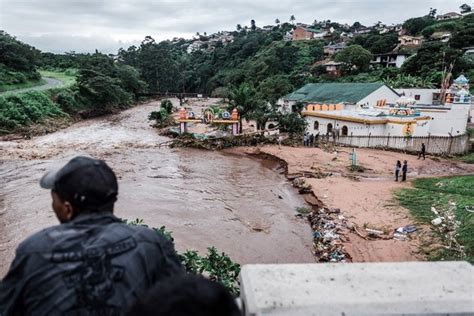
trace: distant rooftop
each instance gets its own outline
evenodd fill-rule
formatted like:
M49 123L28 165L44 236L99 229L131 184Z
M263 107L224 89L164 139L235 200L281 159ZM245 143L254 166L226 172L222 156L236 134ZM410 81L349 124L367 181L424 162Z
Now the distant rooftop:
M383 83L312 83L306 85L294 92L286 96L285 99L291 101L313 102L328 103L356 103L363 99L384 85Z

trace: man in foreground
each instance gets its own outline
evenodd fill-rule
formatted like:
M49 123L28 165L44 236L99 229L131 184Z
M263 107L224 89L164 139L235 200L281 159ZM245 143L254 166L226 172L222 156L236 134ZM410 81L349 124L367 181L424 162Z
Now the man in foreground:
M117 199L118 187L116 176L104 161L83 157L76 157L59 170L45 174L40 182L41 187L51 190L53 210L61 224L41 231L23 241L16 250L16 256L7 275L0 284L0 315L34 314L39 315L121 315L153 286L168 277L185 273L170 241L160 234L144 227L127 225L113 215L114 204Z

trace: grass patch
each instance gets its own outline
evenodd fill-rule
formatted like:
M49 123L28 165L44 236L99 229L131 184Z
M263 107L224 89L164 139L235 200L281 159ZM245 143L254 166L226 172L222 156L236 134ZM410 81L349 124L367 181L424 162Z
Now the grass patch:
M474 208L474 176L457 176L455 177L418 179L413 182L414 188L398 190L395 194L401 205L409 209L414 217L419 223L430 224L436 216L431 210L432 205L433 207L447 209L449 201L456 202L455 216L460 223L456 237L459 243L465 247L466 258L470 263L474 263L474 213L466 211L466 207L470 208ZM460 260L459 253L455 251L447 249L442 249L428 258L431 260Z
M474 164L474 152L471 152L461 156L455 157L456 160L461 161L465 163Z
M0 92L13 91L19 89L29 88L46 84L46 81L43 79L39 80L30 80L26 82L22 83L14 84L1 84L0 87Z
M296 206L295 211L300 214L305 215L309 214L311 211L312 210L307 207L297 207Z
M62 81L64 84L64 86L70 86L76 83L76 75L74 71L70 71L70 70L63 72L53 71L41 70L39 71L42 77L48 77L56 79Z

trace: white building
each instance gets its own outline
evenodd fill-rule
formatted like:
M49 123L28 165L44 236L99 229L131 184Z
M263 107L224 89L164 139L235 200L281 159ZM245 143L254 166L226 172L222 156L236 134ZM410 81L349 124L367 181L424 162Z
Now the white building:
M392 52L390 53L380 54L374 55L374 59L371 62L372 65L375 65L383 68L394 67L401 68L401 67L406 60L410 55L405 53Z
M394 90L399 94L414 99L416 105L431 105L435 104L439 105L440 93L440 89L433 89L411 88L401 88Z
M293 107L298 101L308 105L314 105L318 104L322 105L341 104L348 108L373 107L382 102L386 104L390 103L394 104L399 97L398 93L383 83L314 83L308 84L279 100L279 104L282 112L291 112Z

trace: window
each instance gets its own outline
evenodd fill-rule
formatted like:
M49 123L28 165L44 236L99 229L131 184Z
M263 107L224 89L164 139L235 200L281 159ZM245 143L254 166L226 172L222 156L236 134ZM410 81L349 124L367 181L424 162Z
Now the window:
M333 126L330 122L327 126L327 131L328 135L330 133L332 133L333 127Z
M348 134L348 128L347 126L343 126L342 129L342 136L347 136Z
M314 130L319 130L319 123L320 122L316 121L314 123Z
M417 102L418 101L420 100L420 95L415 95L414 98Z

